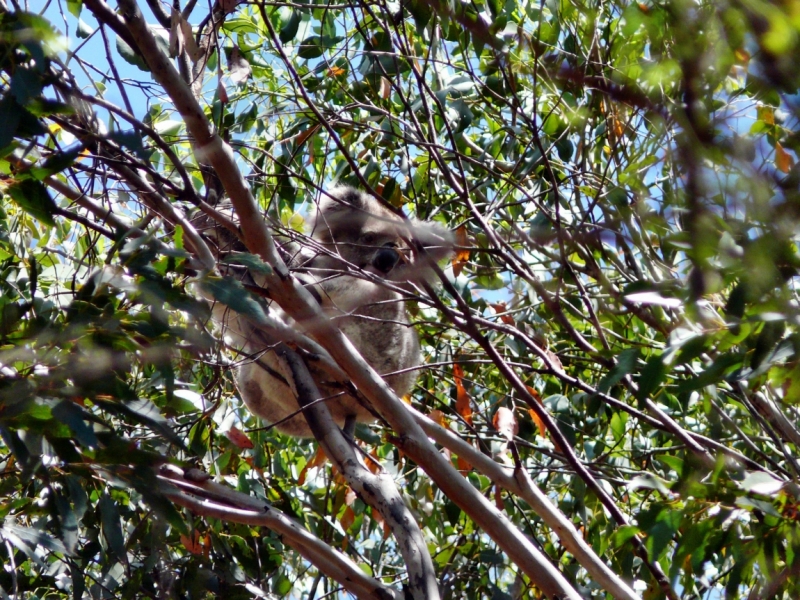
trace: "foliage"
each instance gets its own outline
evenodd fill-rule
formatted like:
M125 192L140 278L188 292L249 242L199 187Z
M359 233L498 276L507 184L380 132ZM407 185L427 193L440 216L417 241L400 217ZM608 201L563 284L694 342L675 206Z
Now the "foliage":
M407 213L446 224L456 232L460 245L437 296L411 303L427 359L410 402L484 453L527 472L606 564L645 598L795 598L799 596L800 306L797 299L800 153L797 57L800 31L796 2L474 2L242 3L223 0L210 11L189 1L171 15L152 1L146 17L226 142L275 232L301 230L320 189L340 182L371 190ZM352 494L341 476L319 460L313 440L292 439L265 428L240 403L228 371L236 358L215 340L207 305L189 285L202 275L184 226L176 218L225 193L139 51L122 18L100 0L67 0L35 14L12 4L0 10L0 191L0 515L0 589L14 597L316 597L340 588L268 529L192 514L166 500L157 465L194 466L284 512L384 584L402 586L406 563L378 513ZM539 586L406 456L387 426L359 430L363 449L390 470L425 534L444 598L539 598ZM609 597L531 506L448 449L441 449L474 487L493 500L515 527L534 540L571 585L589 598ZM513 412L517 434L509 444L498 422L502 408Z

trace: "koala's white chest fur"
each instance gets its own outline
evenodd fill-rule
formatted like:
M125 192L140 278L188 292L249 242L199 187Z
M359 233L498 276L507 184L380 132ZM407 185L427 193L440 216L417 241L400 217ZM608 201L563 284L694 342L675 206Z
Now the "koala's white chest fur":
M325 314L336 323L375 371L381 375L399 396L407 394L413 386L420 361L419 340L409 321L401 293L391 287L425 279L427 268L413 262L406 240L416 239L436 261L449 254L452 242L448 231L431 224L405 221L365 194L349 188L337 188L320 202L312 236L317 244L315 253L298 252L290 267L297 270L303 282L319 300ZM249 410L285 433L296 436L311 436L311 432L300 410L287 367L272 349L274 343L243 317L218 306L214 312L215 319L222 327L228 344L243 351L245 357L236 369L235 378L242 397ZM308 367L326 404L340 426L350 417L359 422L372 422L376 416L366 403L356 398L348 384L331 381L324 370L310 360ZM313 323L294 324L313 337Z

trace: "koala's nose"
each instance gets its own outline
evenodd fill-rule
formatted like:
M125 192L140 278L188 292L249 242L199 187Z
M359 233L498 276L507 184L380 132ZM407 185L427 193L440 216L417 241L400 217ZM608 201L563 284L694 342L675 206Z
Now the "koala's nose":
M378 271L384 274L388 274L400 260L400 254L392 247L388 245L379 249L374 258L372 264Z

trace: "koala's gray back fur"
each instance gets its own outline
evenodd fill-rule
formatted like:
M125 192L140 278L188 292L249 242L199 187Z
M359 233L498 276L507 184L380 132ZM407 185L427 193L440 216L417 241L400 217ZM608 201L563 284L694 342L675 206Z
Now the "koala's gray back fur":
M291 248L290 266L318 298L325 314L335 322L368 362L387 382L399 396L407 394L413 386L420 361L420 352L417 334L409 322L401 293L392 288L424 279L431 270L417 263L406 241L413 238L424 246L434 261L449 255L452 243L449 232L433 224L403 220L369 196L351 188L340 187L330 191L320 202L312 229L313 247ZM283 432L295 436L312 436L292 390L288 370L271 348L274 343L244 318L218 305L214 310L215 320L222 325L228 344L242 350L246 357L236 369L235 379L244 402L251 411ZM375 413L350 393L347 388L328 381L324 372L309 361L309 369L336 422L341 426L347 417L354 417L359 422L373 422ZM313 323L294 324L313 336ZM271 309L289 323L288 318L274 305Z

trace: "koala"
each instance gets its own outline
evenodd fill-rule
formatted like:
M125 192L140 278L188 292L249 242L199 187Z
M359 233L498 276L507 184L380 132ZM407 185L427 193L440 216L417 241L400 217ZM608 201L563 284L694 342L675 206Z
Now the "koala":
M291 255L287 265L319 301L323 311L351 341L364 358L399 396L405 395L413 386L421 359L418 337L409 321L401 290L432 277L431 261L443 260L452 252L453 240L450 232L435 224L400 218L369 195L349 187L338 187L325 194L312 221L311 244L300 249L288 244L282 249ZM218 305L214 310L214 318L221 326L227 342L248 357L235 368L235 380L241 396L249 410L284 433L298 437L308 437L312 434L298 404L287 369L273 349L274 341L266 340L264 334L243 318ZM335 421L351 431L356 422L368 423L376 420L375 412L341 385L328 381L324 372L312 363L308 367ZM272 313L313 336L313 323L293 323L277 306L271 306ZM419 244L426 252L420 253L412 250L411 244Z

